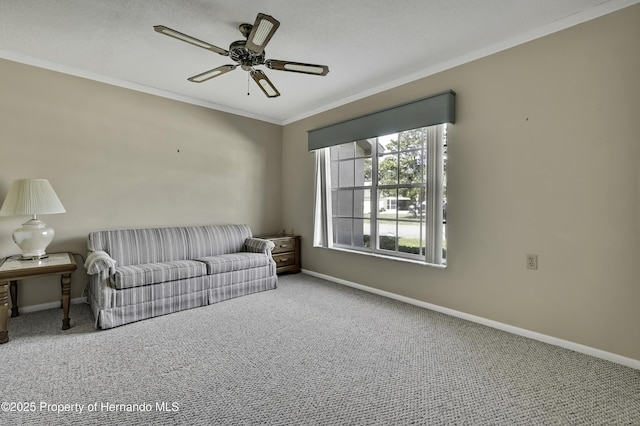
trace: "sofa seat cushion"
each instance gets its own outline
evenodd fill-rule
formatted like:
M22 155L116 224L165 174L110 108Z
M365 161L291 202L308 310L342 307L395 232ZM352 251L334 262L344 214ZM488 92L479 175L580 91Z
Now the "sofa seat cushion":
M206 275L207 271L206 265L202 262L187 260L181 261L174 261L122 266L115 267L115 275L111 277L111 281L114 287L118 289L122 289L190 278Z
M206 265L208 275L235 271L259 267L268 265L271 261L270 257L262 253L239 252L241 253L226 254L215 256L197 258Z

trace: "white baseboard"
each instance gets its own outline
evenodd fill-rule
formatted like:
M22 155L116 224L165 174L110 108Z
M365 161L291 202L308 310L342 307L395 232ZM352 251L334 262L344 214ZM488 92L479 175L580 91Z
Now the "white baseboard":
M632 368L640 370L640 360L633 359L587 346L513 326L451 309L393 293L337 278L327 275L303 269L303 273L330 281L339 284L347 286L420 307L449 315L497 329L567 349L623 365Z
M57 308L61 308L61 304L60 300L55 302L51 302L42 304L19 307L19 313L27 313L45 310ZM70 300L70 304L77 304L86 303L85 298L76 298Z

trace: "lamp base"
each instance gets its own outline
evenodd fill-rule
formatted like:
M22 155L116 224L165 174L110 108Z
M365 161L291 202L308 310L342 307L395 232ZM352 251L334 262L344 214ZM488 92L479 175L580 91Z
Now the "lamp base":
M31 219L23 224L21 228L14 230L12 235L15 243L19 246L22 251L22 260L34 260L46 257L46 248L52 240L54 236L54 230L38 219Z
M37 256L27 256L23 255L17 260L24 261L32 261L45 259L49 257L48 253L43 255Z

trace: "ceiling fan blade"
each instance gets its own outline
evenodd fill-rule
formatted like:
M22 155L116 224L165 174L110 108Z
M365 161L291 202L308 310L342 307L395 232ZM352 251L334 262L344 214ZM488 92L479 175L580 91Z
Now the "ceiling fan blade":
M288 61L276 60L268 60L264 62L268 68L276 70L295 72L323 76L328 74L329 70L328 66L302 63Z
M248 37L247 36L246 48L257 53L262 53L266 45L272 37L281 23L269 15L259 13Z
M259 87L260 87L267 97L272 98L280 96L279 92L267 77L261 70L251 70L251 77L255 80Z
M208 50L212 51L221 55L228 56L229 52L226 50L195 38L161 25L157 25L153 27L155 31L160 33L194 45Z
M188 79L189 81L197 83L201 83L208 80L230 71L234 70L238 65L224 65L219 67L218 67L189 78Z

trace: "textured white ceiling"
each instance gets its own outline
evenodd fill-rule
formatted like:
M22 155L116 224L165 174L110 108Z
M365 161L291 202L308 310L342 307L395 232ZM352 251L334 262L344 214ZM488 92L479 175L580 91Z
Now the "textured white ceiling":
M273 0L263 2L244 0L0 0L0 57L254 117L277 123L287 123L328 108L582 22L638 2L633 0ZM263 69L282 95L268 100L241 68L200 84L188 82L187 78L220 65L233 63L231 59L154 32L153 25L163 25L226 49L232 41L244 39L237 28L240 23L253 23L259 11L273 16L282 23L266 49L267 58L329 65L330 73L324 77Z

